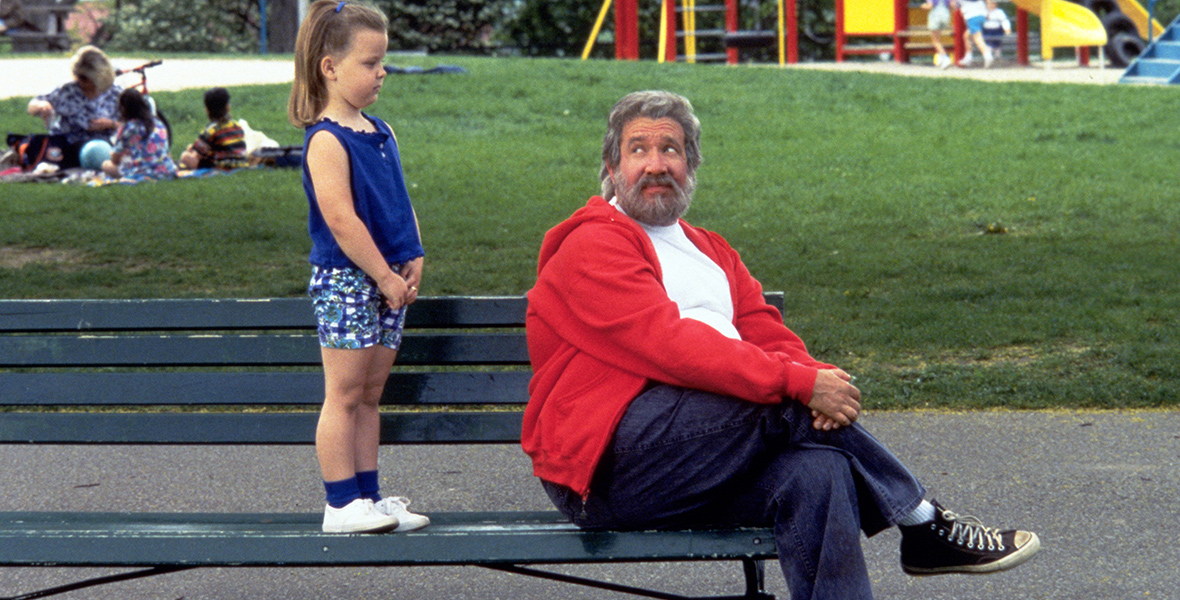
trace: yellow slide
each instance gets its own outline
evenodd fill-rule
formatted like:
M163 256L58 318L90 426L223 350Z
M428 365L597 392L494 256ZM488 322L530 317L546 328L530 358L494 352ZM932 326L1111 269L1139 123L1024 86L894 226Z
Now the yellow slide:
M1041 32L1042 58L1047 61L1052 59L1054 47L1103 46L1108 42L1106 32L1098 17L1090 10L1080 5L1064 0L1014 0L1015 4L1021 9L1040 16Z
M1130 18L1135 24L1141 37L1145 40L1149 39L1148 25L1149 15L1146 9L1137 0L1116 0L1121 12ZM1158 37L1163 30L1163 28L1158 20L1152 20L1152 29L1151 38Z

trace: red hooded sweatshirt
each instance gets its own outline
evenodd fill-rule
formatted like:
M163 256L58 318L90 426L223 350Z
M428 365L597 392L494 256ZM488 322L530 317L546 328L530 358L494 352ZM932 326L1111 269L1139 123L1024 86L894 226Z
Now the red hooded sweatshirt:
M700 321L681 318L677 305L666 295L656 251L645 230L599 196L547 233L541 248L536 286L528 293L526 328L533 373L523 426L522 447L533 460L535 476L588 496L593 473L627 407L650 381L726 395L757 403L779 403L785 398L809 403L818 369L834 368L810 357L803 342L783 324L782 315L764 301L762 287L749 273L737 253L718 235L680 221L688 239L726 272L734 308L734 324L743 339L732 339Z

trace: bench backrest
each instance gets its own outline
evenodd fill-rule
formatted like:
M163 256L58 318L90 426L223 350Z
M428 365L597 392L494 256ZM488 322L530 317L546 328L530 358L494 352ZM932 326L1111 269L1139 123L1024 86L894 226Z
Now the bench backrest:
M311 305L307 299L232 300L0 300L0 443L106 444L312 444L324 385ZM517 443L530 372L524 333L525 297L436 297L421 299L409 310L403 344L382 401L382 443ZM768 293L768 300L782 310L782 293Z

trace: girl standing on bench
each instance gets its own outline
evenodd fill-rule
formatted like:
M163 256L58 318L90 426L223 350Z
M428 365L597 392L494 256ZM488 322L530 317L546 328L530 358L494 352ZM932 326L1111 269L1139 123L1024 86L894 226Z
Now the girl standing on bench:
M383 61L387 47L387 20L383 14L365 4L320 0L312 4L298 34L295 54L296 74L288 107L289 121L305 130L303 185L309 201L309 229L313 243L310 259L313 269L309 290L315 308L327 391L317 427L316 448L328 500L322 529L326 532L408 531L429 525L429 518L407 511L408 499L379 495L377 464L380 424L379 403L400 343L406 307L417 299L424 255L415 214L405 185L396 139L388 124L361 111L375 102L385 75Z

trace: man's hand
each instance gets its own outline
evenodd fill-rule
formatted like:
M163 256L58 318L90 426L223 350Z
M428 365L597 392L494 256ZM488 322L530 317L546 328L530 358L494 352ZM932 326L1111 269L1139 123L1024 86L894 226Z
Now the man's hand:
M860 414L860 391L850 383L852 379L851 375L840 369L825 369L818 372L811 399L808 405L815 420L812 427L819 430L828 431L852 424Z

